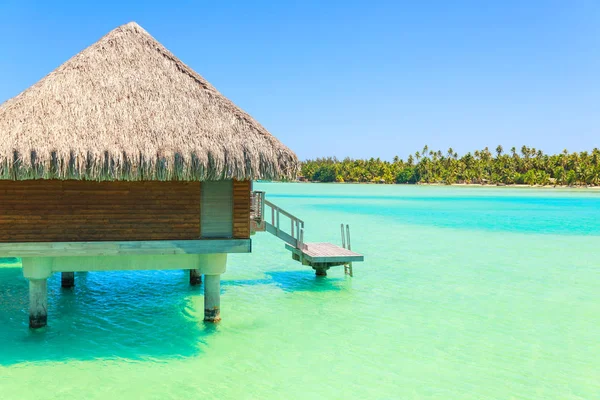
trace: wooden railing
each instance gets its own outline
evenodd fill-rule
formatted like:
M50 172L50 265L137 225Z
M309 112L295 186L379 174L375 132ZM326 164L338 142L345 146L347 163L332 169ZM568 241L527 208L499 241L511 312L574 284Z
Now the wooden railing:
M288 212L267 200L264 200L264 205L270 209L270 222L267 216L265 220L266 226L266 230L276 236L293 246L300 249L304 249L304 223L305 222Z
M252 192L251 203L251 224L253 232L262 231L266 231L276 236L292 246L300 249L304 249L304 221L300 219L276 205L265 199L265 193L260 191Z
M262 231L266 231L276 236L287 243L299 249L304 249L304 221L295 216L269 201L265 199L265 192L259 191L253 191L251 197L251 226L253 232Z

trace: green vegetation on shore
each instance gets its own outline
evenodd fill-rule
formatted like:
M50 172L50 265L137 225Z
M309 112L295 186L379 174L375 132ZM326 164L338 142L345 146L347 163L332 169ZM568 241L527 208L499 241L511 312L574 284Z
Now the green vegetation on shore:
M457 183L494 184L563 185L587 185L596 186L600 184L600 149L594 148L591 152L583 151L570 153L566 150L559 154L551 155L545 154L540 150L523 146L518 152L514 146L507 154L501 146L497 146L493 155L487 148L466 154L459 158L451 147L447 152L429 150L427 145L421 150L408 157L406 161L397 157L391 162L372 158L368 160L354 159L318 158L314 160L307 160L302 163L301 173L307 180L325 182L429 183L453 184Z

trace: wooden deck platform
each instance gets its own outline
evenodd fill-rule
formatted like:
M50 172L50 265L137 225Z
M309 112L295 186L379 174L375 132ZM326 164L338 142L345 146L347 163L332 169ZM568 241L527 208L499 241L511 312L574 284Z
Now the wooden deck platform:
M286 243L286 249L290 250L294 259L301 262L305 265L308 265L316 267L326 267L342 265L354 262L364 261L364 256L339 246L329 243L305 243L303 249L296 248Z

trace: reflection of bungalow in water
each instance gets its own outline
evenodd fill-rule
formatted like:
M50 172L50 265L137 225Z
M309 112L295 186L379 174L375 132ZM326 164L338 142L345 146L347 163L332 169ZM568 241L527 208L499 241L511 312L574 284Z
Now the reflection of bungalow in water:
M75 271L188 269L191 283L199 283L204 273L205 321L220 320L220 275L225 272L227 253L246 253L251 251L251 231L253 227L269 229L277 220L276 234L302 251L308 247L299 240L302 234L298 220L292 220L292 234L284 237L279 225L280 210L273 210L271 223L262 222L266 200L258 194L252 203L252 179L295 179L298 164L296 156L250 116L234 105L205 80L178 59L134 22L116 29L71 59L33 86L0 106L0 257L20 257L30 290L30 326L36 328L47 324L47 279L53 272L61 272L63 287L73 286ZM251 204L259 207L251 225ZM329 265L316 263L315 269L324 272Z

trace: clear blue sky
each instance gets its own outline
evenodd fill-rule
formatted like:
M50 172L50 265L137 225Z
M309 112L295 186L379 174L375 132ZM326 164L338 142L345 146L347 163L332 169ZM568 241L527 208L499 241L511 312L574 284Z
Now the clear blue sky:
M395 154L404 157L427 144L431 148L446 150L450 146L460 153L501 144L507 149L524 144L551 152L600 148L600 2L596 1L319 1L124 1L49 1L0 0L0 103L14 96L117 26L135 20L164 45L265 126L303 159L327 155L391 159Z

